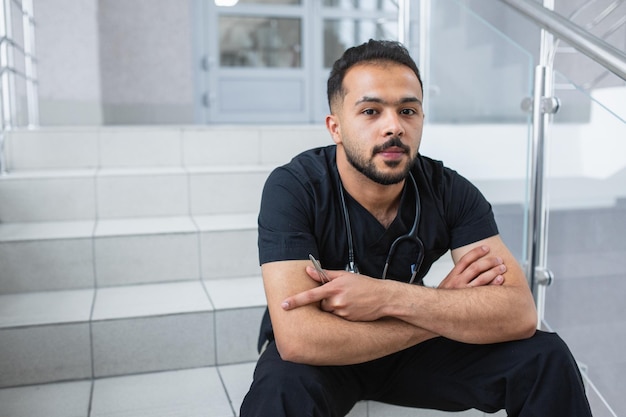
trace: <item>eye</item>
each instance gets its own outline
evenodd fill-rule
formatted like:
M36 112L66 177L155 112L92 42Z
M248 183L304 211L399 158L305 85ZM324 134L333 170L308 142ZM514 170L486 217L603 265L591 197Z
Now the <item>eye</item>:
M373 109L369 108L371 109L366 109L362 111L362 114L369 115L373 115L377 114L377 111Z
M405 108L407 109L402 109L400 112L400 114L405 115L414 115L418 113L415 110L410 108Z

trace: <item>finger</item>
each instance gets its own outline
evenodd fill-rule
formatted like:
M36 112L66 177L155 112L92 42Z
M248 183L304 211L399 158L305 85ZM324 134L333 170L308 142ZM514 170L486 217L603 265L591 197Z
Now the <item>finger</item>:
M305 268L307 273L311 278L320 283L323 284L326 282L324 279L318 272L315 268L311 266L308 266Z
M469 282L475 279L481 275L495 268L497 269L500 265L503 265L503 260L499 257L486 256L480 259L479 259L470 265L462 272L460 274L468 280Z
M504 282L504 277L503 275L499 275L487 285L502 285Z
M460 271L464 270L475 262L489 253L490 249L487 245L483 245L472 249L462 256L456 264L455 267Z
M499 264L489 270L484 272L477 277L475 279L468 283L468 287L474 287L488 285L502 285L504 281L504 277L503 275L507 269L504 264Z
M281 303L281 307L285 310L290 310L310 304L318 302L326 298L330 295L325 286L321 286L319 287L304 291L293 296L287 298Z

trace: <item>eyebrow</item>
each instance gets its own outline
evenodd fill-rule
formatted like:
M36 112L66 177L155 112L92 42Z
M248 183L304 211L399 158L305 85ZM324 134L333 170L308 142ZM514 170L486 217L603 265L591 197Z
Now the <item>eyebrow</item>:
M387 101L377 97L364 96L356 102L355 105L358 105L362 103L373 103L388 104ZM418 103L422 106L422 101L416 97L412 96L407 96L409 97L404 97L392 104Z

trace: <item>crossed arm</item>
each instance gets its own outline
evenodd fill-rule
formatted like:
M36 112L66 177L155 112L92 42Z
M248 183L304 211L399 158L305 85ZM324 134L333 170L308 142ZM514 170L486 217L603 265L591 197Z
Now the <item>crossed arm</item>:
M441 336L469 343L492 343L529 337L535 332L536 316L533 299L521 269L499 237L495 236L452 251L455 266L436 289L406 284L390 280L381 280L340 271L326 271L332 281L324 285L319 284L317 275L308 261L283 261L264 264L262 268L265 290L277 345L282 358L291 361L316 365L342 365L365 362L399 351L434 337Z

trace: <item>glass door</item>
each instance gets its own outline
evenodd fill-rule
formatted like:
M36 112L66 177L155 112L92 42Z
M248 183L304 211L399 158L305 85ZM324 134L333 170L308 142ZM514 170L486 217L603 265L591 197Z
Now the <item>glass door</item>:
M202 65L206 79L206 86L202 99L206 122L232 123L287 122L299 123L307 121L311 102L307 87L306 65L310 55L304 55L311 40L307 37L309 20L305 18L306 6L302 0L254 0L224 1L206 1L204 33L206 52Z
M201 123L322 123L328 111L326 96L326 80L332 63L349 47L372 38L381 39L397 39L398 6L395 2L373 0L196 0L194 5L196 32L195 46L200 69L196 75L198 88L196 120Z
M398 19L399 9L396 1L367 0L323 0L318 10L315 21L316 33L315 37L320 40L320 48L316 51L314 67L313 80L316 96L316 106L314 110L313 121L323 121L328 112L328 108L326 92L326 81L333 63L347 48L366 42L370 39L387 40L398 40Z

